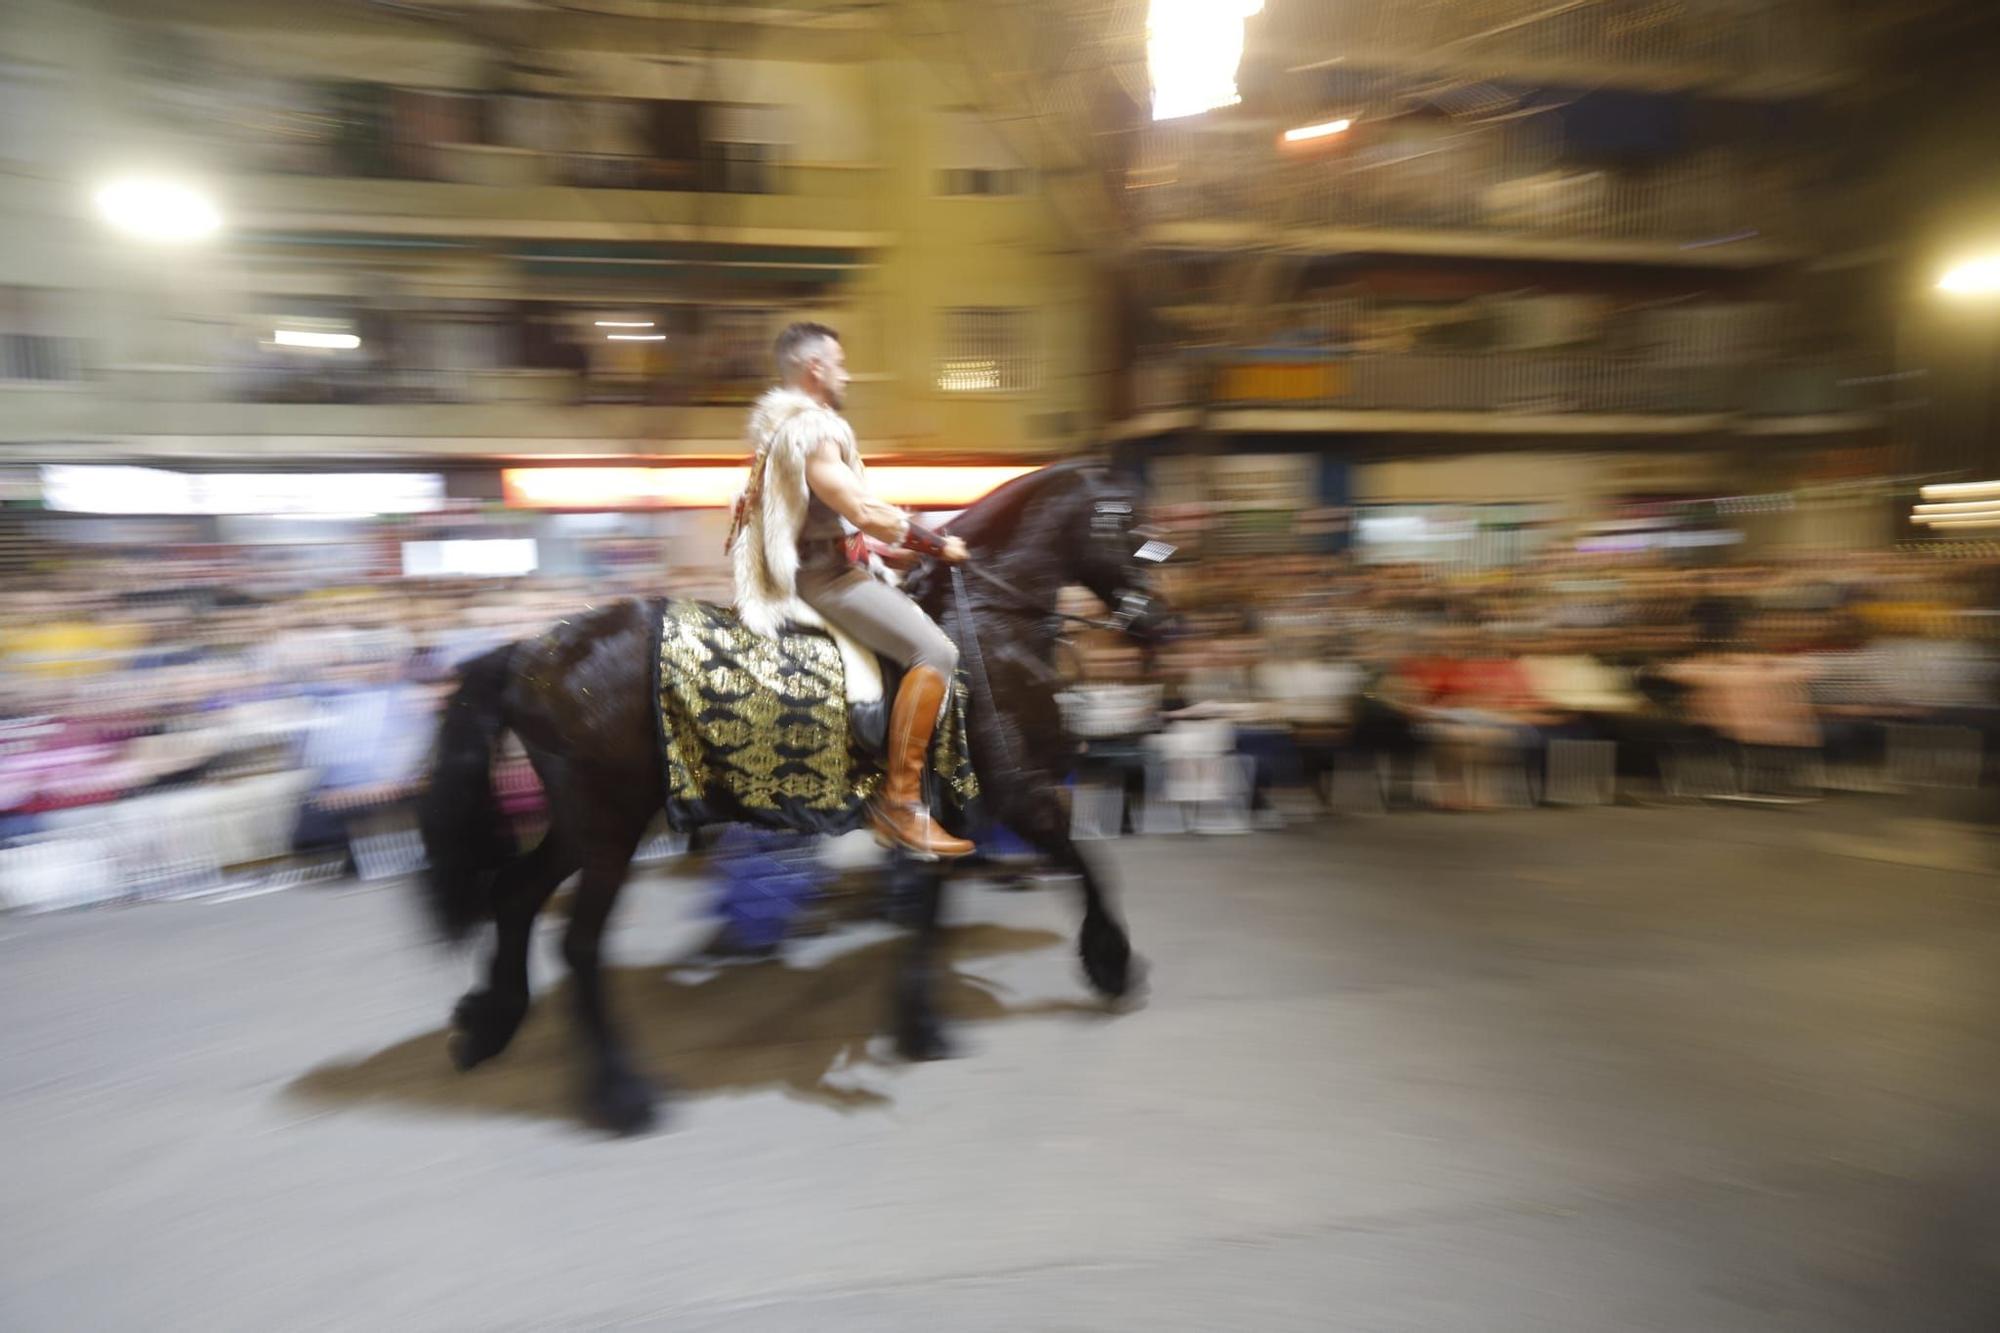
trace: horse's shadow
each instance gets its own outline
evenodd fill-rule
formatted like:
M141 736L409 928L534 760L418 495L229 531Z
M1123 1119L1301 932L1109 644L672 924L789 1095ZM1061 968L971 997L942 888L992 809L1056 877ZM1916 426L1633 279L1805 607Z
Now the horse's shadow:
M614 1004L642 1069L664 1078L673 1092L685 1095L779 1090L795 1098L847 1111L885 1105L892 1099L855 1077L866 1067L893 1063L878 1035L887 1025L893 969L907 941L899 935L862 945L807 967L780 959L708 969L641 967L613 969L607 978ZM576 1049L570 1019L567 981L542 992L514 1042L503 1055L466 1075L454 1071L447 1053L448 1028L411 1038L355 1062L322 1064L288 1085L289 1095L325 1109L381 1104L567 1120L576 1118ZM1053 931L976 924L944 929L936 1001L949 1023L975 1023L1048 1014L1103 1014L1104 1005L1083 999L1008 1003L995 985L957 969L961 960L1025 953L1064 943Z

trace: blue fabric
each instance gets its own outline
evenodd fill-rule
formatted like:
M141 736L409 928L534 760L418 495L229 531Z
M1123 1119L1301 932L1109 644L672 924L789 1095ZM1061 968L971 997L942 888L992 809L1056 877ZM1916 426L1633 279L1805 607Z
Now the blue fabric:
M818 858L816 839L809 835L758 829L742 824L725 825L709 861L717 876L711 911L726 924L737 944L756 949L776 946L784 940L794 919L816 898L827 876Z
M411 780L421 775L430 736L421 695L402 685L385 685L327 691L318 698L319 717L304 746L305 765L319 770L319 789L330 790Z
M1015 833L996 823L988 826L977 840L978 851L990 857L1028 856L1035 854L1035 850Z

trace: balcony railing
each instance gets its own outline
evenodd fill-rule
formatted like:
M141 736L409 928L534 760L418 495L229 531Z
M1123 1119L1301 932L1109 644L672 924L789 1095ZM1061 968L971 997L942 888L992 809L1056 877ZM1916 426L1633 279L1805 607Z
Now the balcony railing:
M86 342L80 338L34 334L0 333L0 382L55 384L80 382L85 374Z
M1384 354L1342 355L1271 350L1252 354L1222 352L1144 363L1135 370L1135 403L1141 411L1177 406L1323 408L1354 410L1535 415L1814 415L1867 411L1880 406L1879 380L1832 361L1776 359L1748 364L1673 364L1609 355L1552 355L1528 353Z
M880 167L856 164L790 164L779 169L780 189L767 193L586 189L568 186L562 159L530 152L473 148L464 150L448 180L358 179L251 173L235 179L230 198L251 229L267 226L284 233L328 227L330 218L367 217L375 220L370 229L474 236L500 234L516 239L520 221L532 219L542 240L600 239L609 227L624 229L630 239L685 227L705 228L713 239L724 242L732 230L814 232L819 237L799 243L840 247L877 245L890 225ZM743 268L731 274L755 280L764 275Z
M1727 5L1668 5L1652 0L1417 0L1376 0L1372 3L1302 6L1285 37L1303 61L1333 51L1358 64L1376 56L1473 63L1500 73L1519 66L1604 66L1643 70L1694 70L1763 80L1832 66L1831 26L1802 0L1768 0Z
M251 144L237 156L241 167L250 173L328 178L422 181L504 187L568 186L582 188L761 195L811 192L817 167L793 164L776 157L747 160L731 157L674 158L648 154L556 150L459 142L388 146L379 152L363 152L344 144L323 142Z
M1215 166L1196 161L1154 169L1154 184L1141 174L1130 192L1139 223L1206 221L1251 222L1274 226L1471 231L1545 238L1672 242L1686 246L1789 235L1790 192L1722 162L1693 162L1639 175L1561 167L1531 173L1473 155L1430 162L1417 159L1356 170L1319 163Z
M763 381L730 374L649 374L514 367L486 368L386 368L330 364L318 367L249 367L155 371L120 370L107 377L101 388L105 400L135 403L222 403L356 406L493 405L554 407L618 404L657 406L747 403L763 386Z

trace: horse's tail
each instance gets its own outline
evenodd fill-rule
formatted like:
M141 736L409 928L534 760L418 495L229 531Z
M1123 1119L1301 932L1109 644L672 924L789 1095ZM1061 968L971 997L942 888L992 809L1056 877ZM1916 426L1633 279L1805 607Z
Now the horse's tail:
M502 702L514 651L511 644L471 660L460 669L461 680L444 709L434 747L429 781L418 805L418 821L428 863L422 887L431 914L447 939L458 940L491 916L490 886L495 872L518 852L496 797L492 771L494 746L506 728Z

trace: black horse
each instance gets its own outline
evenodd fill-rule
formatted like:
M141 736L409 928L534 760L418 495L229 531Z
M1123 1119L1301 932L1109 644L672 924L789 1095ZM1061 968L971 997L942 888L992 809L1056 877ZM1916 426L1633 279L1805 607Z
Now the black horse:
M582 872L562 950L573 974L577 1021L588 1047L584 1097L590 1118L622 1134L646 1129L654 1118L655 1092L632 1064L607 1006L601 961L604 932L641 836L665 800L651 679L661 614L659 604L628 600L569 620L542 637L510 645L470 662L443 715L419 820L429 860L425 896L447 934L458 939L489 920L498 928L487 983L460 999L453 1016L452 1059L466 1070L504 1051L529 1008L528 954L533 920L561 881ZM1142 635L1161 623L1134 527L1134 496L1116 475L1099 465L1073 461L1024 475L980 500L949 526L972 550L971 579L931 565L917 571L905 587L958 641L975 683L969 718L970 753L986 812L1080 879L1084 909L1079 949L1090 984L1109 998L1126 994L1140 971L1101 876L1072 841L1058 788L1073 754L1056 702L1057 598L1064 584L1082 584L1119 611L1119 625ZM896 872L908 877L914 933L895 982L892 1025L898 1048L907 1058L932 1059L949 1053L933 1000L942 873L904 861ZM520 739L547 793L549 832L530 852L519 853L496 802L491 775L493 746L509 730Z

